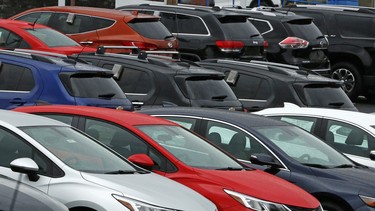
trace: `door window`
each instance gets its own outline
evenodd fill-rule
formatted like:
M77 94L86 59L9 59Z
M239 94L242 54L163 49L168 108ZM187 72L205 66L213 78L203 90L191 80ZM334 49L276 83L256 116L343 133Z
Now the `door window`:
M51 17L52 13L50 12L37 12L35 13L27 14L23 16L16 18L16 20L20 20L32 23L35 23L44 25L48 25L48 23Z
M0 71L0 91L11 91L28 92L32 90L35 85L35 82L31 70L27 68L15 65L10 64L2 63Z
M182 117L183 118L178 117L174 117L166 116L164 117L162 117L176 123L190 130L192 130L197 126L195 126L197 123L197 119L190 118L186 118Z
M208 35L209 33L208 29L207 28L202 19L198 17L185 15L179 14L177 14L177 25L178 33L186 34L203 35Z
M25 41L24 42L23 38L12 32L6 29L2 28L0 28L0 47L3 48L31 48L29 44Z
M317 120L316 118L308 117L287 116L276 116L274 117L270 117L272 118L287 122L297 126L311 133L313 133L314 129L315 129Z
M93 22L89 16L86 16L74 14L74 16L73 17L71 13L55 13L54 21L52 22L50 26L55 29L65 34L72 34L83 33L89 31L95 30Z

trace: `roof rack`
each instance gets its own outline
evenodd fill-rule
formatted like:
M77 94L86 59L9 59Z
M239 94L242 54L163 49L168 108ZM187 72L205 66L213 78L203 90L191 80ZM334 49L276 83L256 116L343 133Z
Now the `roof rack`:
M273 66L282 67L293 69L299 70L300 68L298 66L285 64L281 63L270 62L266 61L255 60L251 60L250 63L258 64L269 65Z
M4 54L9 55L16 56L20 57L34 60L39 61L47 62L53 64L55 64L55 62L49 58L42 55L38 54L37 53L33 54L30 52L23 52L19 50L15 51L15 49L3 49L5 50L0 50L0 54Z
M24 49L15 49L12 51L16 52L20 52L34 54L42 55L51 56L62 58L68 58L68 56L64 54L55 53L51 52L39 51L40 50Z

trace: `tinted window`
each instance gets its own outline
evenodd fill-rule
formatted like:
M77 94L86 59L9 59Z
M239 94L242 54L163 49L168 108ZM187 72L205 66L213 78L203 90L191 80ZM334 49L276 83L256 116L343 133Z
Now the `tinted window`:
M373 30L365 30L367 29L371 29L375 28L375 18L371 17L352 16L348 15L337 15L336 18L337 22L338 22L341 35L345 37L352 37L371 38L375 38L375 31ZM347 24L349 23L354 23L352 24Z
M315 24L320 30L323 34L328 34L326 26L325 20L323 15L318 13L312 13L298 12L299 15L301 15L309 17L313 17L313 21Z
M153 81L151 77L147 72L140 70L136 70L125 67L123 73L121 77L117 82L123 91L123 92L128 93L140 93L145 94L151 91L152 87Z
M93 22L95 23L95 29L100 29L108 27L112 25L112 23L113 25L115 21L114 20L102 19L104 18L91 17Z
M236 100L237 98L234 94L233 92L223 79L217 80L219 79L215 79L196 77L198 78L190 78L186 80L186 85L188 93L190 99L195 100Z
M122 90L110 75L106 77L95 74L76 74L72 75L68 73L61 73L60 78L66 88L71 95L76 97L89 98L101 98L105 99L118 98L126 98Z
M3 48L30 48L29 44L24 41L23 38L12 32L6 29L2 28L0 28L0 47Z
M73 46L80 46L79 44L65 35L52 29L48 28L39 28L37 29L27 29L26 31L41 41L46 45L50 47L54 47Z
M238 78L237 83L233 86L231 86L231 87L233 91L239 99L250 99L263 100L267 100L271 95L271 86L267 80L266 79L250 75L240 74ZM228 76L229 72L226 72L226 76Z
M296 19L298 20L289 21L284 24L293 34L295 36L303 39L310 40L315 40L319 38L322 38L322 33L312 21L312 19Z
M0 71L0 90L19 91L31 91L32 89L35 85L34 79L31 70L20 66L9 64L2 63Z
M52 13L50 12L36 12L38 13L33 13L29 14L16 18L16 20L20 20L32 23L35 23L44 25L48 25L48 23L51 17Z
M94 24L89 16L76 15L76 13L70 22L68 19L68 13L55 13L54 21L52 22L50 26L55 29L66 34L70 34L81 33L89 31L94 30Z
M248 17L226 16L222 18L219 18L219 21L223 24L221 25L223 30L230 39L248 39L251 37L258 36L260 35L259 31L253 26L247 18Z
M267 32L271 31L271 28L268 22L266 21L260 20L256 20L252 19L251 22L257 29L262 35Z
M171 33L176 33L178 32L176 23L177 23L176 19L176 15L173 13L166 13L162 12L158 15L161 17L161 20L160 20L167 28Z
M198 17L183 15L177 14L177 21L178 33L195 34L199 34L206 35L209 33L207 29L202 20Z
M170 38L172 35L169 31L160 21L150 20L146 21L141 19L134 19L137 21L135 22L128 23L129 26L139 34L147 38L154 39L163 40L167 38Z

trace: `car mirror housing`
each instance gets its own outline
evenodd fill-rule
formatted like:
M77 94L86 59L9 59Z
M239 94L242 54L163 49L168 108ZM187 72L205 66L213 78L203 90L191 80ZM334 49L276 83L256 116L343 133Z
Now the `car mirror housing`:
M128 160L137 165L147 170L150 170L151 172L153 165L154 167L154 163L153 161L148 155L144 154L135 154L128 157Z
M30 181L36 182L39 178L39 176L37 173L39 169L38 165L35 162L35 161L29 158L19 158L15 160L13 160L10 164L11 170L15 172L22 173L24 173L28 175Z
M278 168L283 167L280 164L276 163L272 157L266 154L262 153L256 154L251 155L250 160L251 163L261 165L268 165L272 167L273 168Z
M369 157L371 160L375 160L375 150L371 150L373 151L370 151Z

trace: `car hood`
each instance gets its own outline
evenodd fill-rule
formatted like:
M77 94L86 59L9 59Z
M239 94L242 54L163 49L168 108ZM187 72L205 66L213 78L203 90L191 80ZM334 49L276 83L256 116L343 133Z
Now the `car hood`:
M243 170L239 171L235 170L211 170L195 169L195 170L199 176L206 178L208 181L219 184L225 188L234 191L268 201L294 206L309 208L315 208L319 206L319 202L310 194L293 184L287 181L262 171L258 170Z
M108 174L94 174L81 172L81 174L84 179L88 181L114 190L120 192L125 196L151 204L179 210L194 211L212 211L216 210L215 205L210 201L194 191L178 183L154 173L117 175Z

